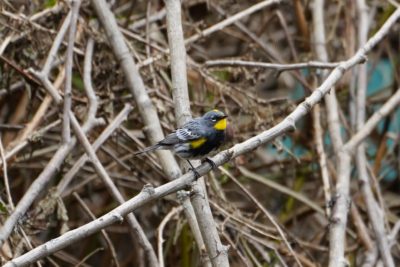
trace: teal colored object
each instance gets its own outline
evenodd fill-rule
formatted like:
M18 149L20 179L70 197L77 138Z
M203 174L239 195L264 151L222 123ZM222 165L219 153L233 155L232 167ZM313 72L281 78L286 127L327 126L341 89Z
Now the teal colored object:
M374 98L382 95L384 96L390 94L391 92L394 81L394 67L391 61L387 59L382 59L378 62L368 62L367 64L368 73L367 98ZM308 151L305 147L300 144L294 143L290 136L285 136L281 141L285 148L293 153L292 155L284 150L278 152L274 146L269 144L266 148L268 154L285 158L290 157L301 157L306 155ZM379 174L382 179L386 181L392 181L400 176L396 166L384 161ZM400 136L400 107L398 107L390 118L390 122L388 126L388 131L395 134L393 136ZM366 138L366 152L371 164L373 164L378 150L378 145L377 140L373 140ZM300 101L306 97L306 92L300 83L297 83L289 98L294 101ZM368 116L380 108L383 104L377 104L372 106L367 107ZM387 145L388 151L393 150L396 144L395 140L388 138L387 141ZM377 125L377 132L381 134L384 130L384 119ZM327 146L331 145L330 135L327 132L324 137L324 141ZM300 121L297 125L298 130L304 129L304 121ZM307 69L302 70L302 74L307 77L311 71ZM342 130L342 137L346 133L344 127Z
M370 79L368 80L367 91L367 97L370 97L380 93L384 90L387 89L391 90L391 87L394 81L393 70L393 66L391 62L387 59L381 59L375 66L369 62L367 66Z
M367 88L367 97L371 97L380 93L386 89L390 89L394 81L393 66L391 62L387 59L382 59L377 64L368 62L367 66L369 78ZM289 95L290 99L294 101L298 101L306 97L304 87L300 83L296 83L296 85L290 96ZM307 77L310 72L308 69L304 69L301 71L303 76Z

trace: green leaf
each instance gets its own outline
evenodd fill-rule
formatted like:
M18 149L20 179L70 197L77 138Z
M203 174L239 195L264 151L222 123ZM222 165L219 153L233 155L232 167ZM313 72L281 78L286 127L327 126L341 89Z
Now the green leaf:
M0 202L0 212L3 213L8 213L8 211L6 207L7 206L2 205L4 204Z
M79 91L83 91L84 89L84 84L82 79L80 75L76 73L74 73L72 79L72 83L73 87L79 90Z
M57 0L47 0L45 4L45 7L48 8L54 7L57 3Z

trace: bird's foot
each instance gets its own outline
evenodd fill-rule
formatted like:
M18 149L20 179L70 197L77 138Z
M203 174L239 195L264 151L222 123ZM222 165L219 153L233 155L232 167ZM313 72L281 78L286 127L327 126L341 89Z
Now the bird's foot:
M188 159L187 161L190 166L190 169L193 173L196 181L197 180L201 177L201 176L190 162Z
M191 170L193 173L195 177L195 180L197 180L202 176L195 170L197 169L191 168Z
M213 170L217 168L217 166L214 161L213 161L207 157L203 159L202 162L202 163L206 162L210 164L212 169L213 169Z

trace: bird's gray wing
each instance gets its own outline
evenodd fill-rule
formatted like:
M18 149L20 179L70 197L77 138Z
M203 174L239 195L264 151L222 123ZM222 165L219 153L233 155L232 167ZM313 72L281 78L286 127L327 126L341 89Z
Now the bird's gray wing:
M174 132L166 136L165 139L160 142L160 144L165 145L172 145L180 143L184 143L189 141L198 139L202 137L199 127L198 123L195 121L190 121Z
M200 138L203 137L201 125L196 119L187 123L180 128L176 130L176 134L179 139L180 140L184 142L187 141L195 140Z
M177 129L175 133L179 139L179 140L184 141L188 141L195 140L199 138L201 138L201 136L199 133L199 132L192 130L194 129L186 128L179 128L181 129Z

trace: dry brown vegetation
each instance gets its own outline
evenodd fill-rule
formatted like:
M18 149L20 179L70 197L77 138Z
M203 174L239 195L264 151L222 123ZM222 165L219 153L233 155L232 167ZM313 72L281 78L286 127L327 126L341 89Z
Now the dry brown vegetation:
M108 1L130 53L118 51L116 37L105 33L105 23L91 1L48 1L1 0L0 5L0 237L2 265L49 241L104 215L126 200L141 196L180 176L169 155L153 154L137 157L134 153L155 142L159 133L157 120L147 118L155 107L163 132L168 133L177 128L180 102L175 98L183 91L177 81L179 74L187 77L191 114L195 117L217 107L228 114L233 137L223 148L227 149L264 132L265 136L245 154L240 146L217 156L218 169L211 172L203 168L209 206L222 244L229 247L227 257L231 266L399 266L400 254L397 233L400 227L399 132L399 54L400 46L397 1L274 1L243 17L237 17L258 4L253 1L231 0L182 0L182 24L185 41L187 75L183 69L171 75L171 64L178 64L169 54L171 44L180 40L169 40L164 1ZM188 223L187 204L197 209L195 197L206 194L188 182L133 207L135 217L131 215L92 235L80 237L66 247L37 253L39 266L210 266L210 248L200 241ZM368 82L383 61L386 68L380 74L392 76L386 84L380 77L377 92L366 91ZM281 126L278 138L265 131L283 121L293 111L296 130ZM128 76L141 78L151 102L140 102L136 78L131 88ZM363 54L356 51L376 34L377 42L366 48L369 69ZM140 75L123 67L128 57L134 58ZM336 81L324 88L326 79L333 69ZM76 30L68 31L68 27L75 24L68 14L77 14ZM300 104L314 92L309 106ZM354 64L337 65L354 57ZM102 134L105 138L98 146L95 142ZM382 26L390 19L394 20L387 29ZM335 89L317 104L333 85ZM364 122L373 117L370 129ZM385 102L387 109L376 112ZM223 254L224 246L216 249ZM194 178L185 175L186 182ZM228 25L218 24L230 20Z

